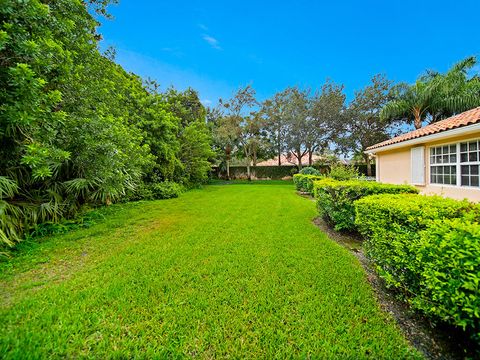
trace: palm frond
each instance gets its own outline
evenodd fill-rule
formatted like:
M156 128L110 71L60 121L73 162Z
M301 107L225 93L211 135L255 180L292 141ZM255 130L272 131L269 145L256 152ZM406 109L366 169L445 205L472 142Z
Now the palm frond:
M4 176L0 176L0 199L9 198L13 198L18 192L18 186L17 182L9 178Z

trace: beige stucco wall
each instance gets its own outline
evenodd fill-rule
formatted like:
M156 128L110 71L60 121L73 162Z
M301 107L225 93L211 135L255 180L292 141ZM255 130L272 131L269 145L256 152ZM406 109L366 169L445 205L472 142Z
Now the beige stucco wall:
M474 188L457 186L430 184L430 166L429 161L430 147L446 144L478 139L480 138L480 132L476 132L465 136L459 136L437 141L420 144L416 144L415 147L420 146L425 146L425 178L426 186L417 186L421 193L431 195L435 194L456 199L466 199L476 202L480 202L480 188ZM377 173L377 180L381 182L397 184L411 183L411 178L410 174L411 170L411 145L405 147L383 152L376 153Z
M405 148L400 148L392 151L379 153L377 155L377 175L380 182L396 184L404 184L410 182L410 146Z

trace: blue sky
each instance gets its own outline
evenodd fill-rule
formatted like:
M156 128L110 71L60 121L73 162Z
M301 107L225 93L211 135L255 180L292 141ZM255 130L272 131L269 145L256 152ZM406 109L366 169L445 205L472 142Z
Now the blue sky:
M165 88L172 85L182 90L190 86L197 90L205 104L215 104L219 97L228 98L238 87L250 84L257 90L258 98L262 100L292 84L317 89L327 78L345 85L347 97L351 98L355 90L364 87L375 73L385 73L391 80L412 82L426 69L444 71L457 61L469 55L480 55L480 28L478 20L480 1L389 0L339 1L249 1L189 1L121 0L119 5L109 7L115 20L104 21L100 31L103 37L102 47L113 46L117 49L117 62L141 76L154 78Z

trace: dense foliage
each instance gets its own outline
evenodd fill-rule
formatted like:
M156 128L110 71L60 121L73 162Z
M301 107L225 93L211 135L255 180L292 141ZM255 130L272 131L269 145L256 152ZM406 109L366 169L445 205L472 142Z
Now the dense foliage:
M294 183L296 187L297 191L305 192L310 194L313 195L313 191L314 189L313 185L315 181L320 180L324 178L322 175L304 174L299 173L294 175L293 178Z
M317 169L313 167L303 167L299 172L299 174L308 175L320 175L320 171Z
M384 278L387 284L400 290L411 302L414 307L423 311L427 314L474 332L480 341L480 273L480 231L478 206L464 201L458 201L441 197L403 194L399 195L379 195L369 196L355 202L356 214L356 225L366 239L365 246L367 256L373 261L379 274Z
M369 154L364 152L369 146L383 141L395 134L396 129L394 125L395 123L392 119L380 117L381 110L391 98L392 81L389 80L384 76L378 74L373 76L370 83L362 89L355 92L355 96L343 113L342 120L336 134L336 142L343 151L362 159L367 166L367 175L372 176L371 159Z
M339 230L352 231L356 229L355 224L355 211L354 202L359 199L369 195L387 193L387 194L410 193L417 193L418 191L414 186L406 185L397 185L385 184L361 180L338 181L330 178L325 179L314 182L314 191L320 215L328 222L334 226L335 230Z
M0 9L0 124L0 241L11 246L36 224L73 216L86 204L108 204L122 199L141 188L144 182L153 183L169 180L191 185L205 180L209 170L210 136L205 123L205 111L194 91L178 92L173 89L160 94L152 84L143 84L141 78L126 72L113 61L114 55L112 50L102 54L96 45L101 36L96 32L97 22L89 10L96 9L98 13L105 13L106 1L92 1L88 3L70 0L43 1L37 0L24 1L4 0Z
M348 180L359 179L361 176L359 171L358 168L352 165L334 164L333 163L330 167L328 174L329 177L335 180L344 181Z

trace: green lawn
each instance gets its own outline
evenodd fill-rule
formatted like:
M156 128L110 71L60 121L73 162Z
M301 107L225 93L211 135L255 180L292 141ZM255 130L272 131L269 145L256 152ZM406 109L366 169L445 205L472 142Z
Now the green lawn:
M380 311L362 268L354 256L321 233L310 221L316 214L315 203L296 194L292 184L264 183L208 186L203 189L191 191L176 199L114 206L106 220L92 227L49 238L1 266L1 320L0 358L88 357L93 358L211 357L254 358L331 357L354 358L410 358L419 356L407 343L392 320Z

